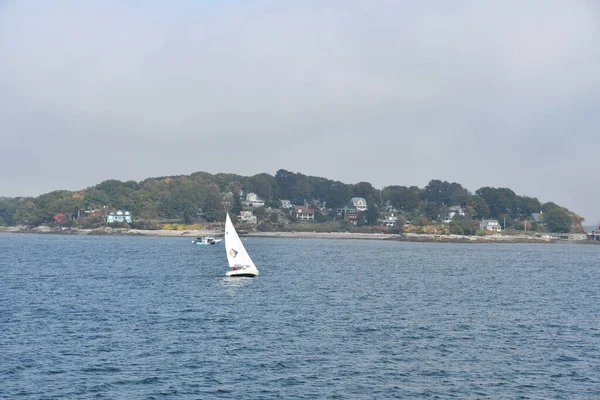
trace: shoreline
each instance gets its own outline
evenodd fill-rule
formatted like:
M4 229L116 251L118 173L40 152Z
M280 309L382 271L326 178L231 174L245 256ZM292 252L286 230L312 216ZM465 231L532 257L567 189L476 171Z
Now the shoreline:
M541 236L519 235L504 235L500 234L480 236L425 234L406 233L400 234L374 233L330 232L297 232L255 232L239 235L244 237L306 239L338 239L361 240L385 240L411 242L436 243L519 243L536 244L561 243L584 244L600 244L600 241L588 240L562 239L553 238L548 235ZM219 237L223 236L223 231L205 230L188 230L184 231L164 230L147 230L105 227L94 229L66 228L53 228L41 226L36 228L14 227L0 227L0 232L13 233L45 234L113 236L145 236L168 237L193 237L210 236Z

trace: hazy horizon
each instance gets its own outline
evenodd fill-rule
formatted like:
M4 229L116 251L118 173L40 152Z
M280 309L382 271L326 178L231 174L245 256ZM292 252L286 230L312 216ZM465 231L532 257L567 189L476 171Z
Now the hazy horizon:
M0 128L2 144L0 197L34 196L54 190L80 190L108 179L139 181L150 177L188 174L199 171L233 173L246 176L283 169L351 184L366 180L379 189L388 185L425 186L432 178L459 183L472 192L483 186L511 188L515 193L557 203L584 217L586 226L600 221L599 190L593 165L600 142L596 131L600 121L600 8L597 2L548 0L467 2L369 1L291 2L183 1L84 2L66 1L0 1Z

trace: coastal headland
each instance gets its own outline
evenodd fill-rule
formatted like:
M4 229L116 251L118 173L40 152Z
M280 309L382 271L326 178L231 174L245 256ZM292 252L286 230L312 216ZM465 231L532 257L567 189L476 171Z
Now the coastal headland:
M562 237L547 235L500 234L480 236L476 235L434 234L426 234L406 233L398 234L376 233L332 232L316 232L297 231L293 232L252 232L242 235L246 237L304 239L339 239L362 240L386 240L416 242L459 243L567 243L600 244L600 241L586 240L585 234L573 235ZM0 232L43 234L91 235L149 236L164 237L181 237L222 236L222 231L210 230L148 230L106 227L95 229L67 228L54 228L43 226L32 228L19 226L15 227L0 227Z

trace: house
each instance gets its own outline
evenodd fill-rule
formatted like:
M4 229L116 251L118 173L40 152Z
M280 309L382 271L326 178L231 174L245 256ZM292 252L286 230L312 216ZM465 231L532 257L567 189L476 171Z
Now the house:
M107 224L115 222L124 222L131 223L132 221L131 215L129 211L123 211L119 210L115 212L111 212L107 217L107 221L106 219Z
M358 224L358 212L354 211L356 212L350 212L346 214L346 217L351 224L356 225Z
M446 216L442 222L445 223L449 223L453 220L456 215L462 216L466 216L465 215L464 211L461 206L452 206L448 208L448 210Z
M61 212L61 213L56 214L53 218L54 222L57 224L63 224L67 222L69 218L66 214Z
M499 232L501 231L501 227L498 221L496 220L481 220L479 224L480 230L486 230Z
M339 215L340 217L348 215L350 213L356 212L356 210L352 204L350 204L338 209L337 210L338 217Z
M205 222L207 221L207 217L205 213L203 212L202 208L198 208L196 213L196 217L195 222Z
M265 205L264 200L260 199L258 195L254 193L251 192L246 195L246 204L250 205L253 207L261 207Z
M283 209L288 209L292 208L292 205L290 200L282 200L284 199L280 200L280 208Z
M384 205L381 206L380 209L381 212L395 212L397 211L391 203L391 201L389 200L387 200Z
M294 206L294 214L298 220L314 220L315 213L314 209L304 206Z
M350 200L350 202L354 208L358 211L366 211L367 209L367 202L364 198L360 197L355 197Z
M543 213L541 210L540 213L532 213L531 216L531 220L541 225L545 225L545 223Z
M240 215L237 217L239 221L243 223L256 224L257 222L257 217L254 215L252 211L248 211L242 210L244 211L240 211Z
M390 216L386 216L384 219L379 221L379 224L383 226L389 227L393 227L397 223L398 217L394 216L393 212Z

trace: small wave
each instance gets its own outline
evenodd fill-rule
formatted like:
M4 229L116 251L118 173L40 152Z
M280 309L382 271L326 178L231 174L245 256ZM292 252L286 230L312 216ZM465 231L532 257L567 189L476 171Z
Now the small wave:
M582 361L579 359L574 357L562 355L553 360L553 361L558 362L575 362Z
M157 377L148 377L150 378L145 378L141 380L136 382L138 384L148 384L155 383L159 381L159 378Z
M123 371L119 368L115 367L88 367L90 368L85 368L81 369L81 372L91 373L100 372L106 372L111 373L115 372L119 372Z

